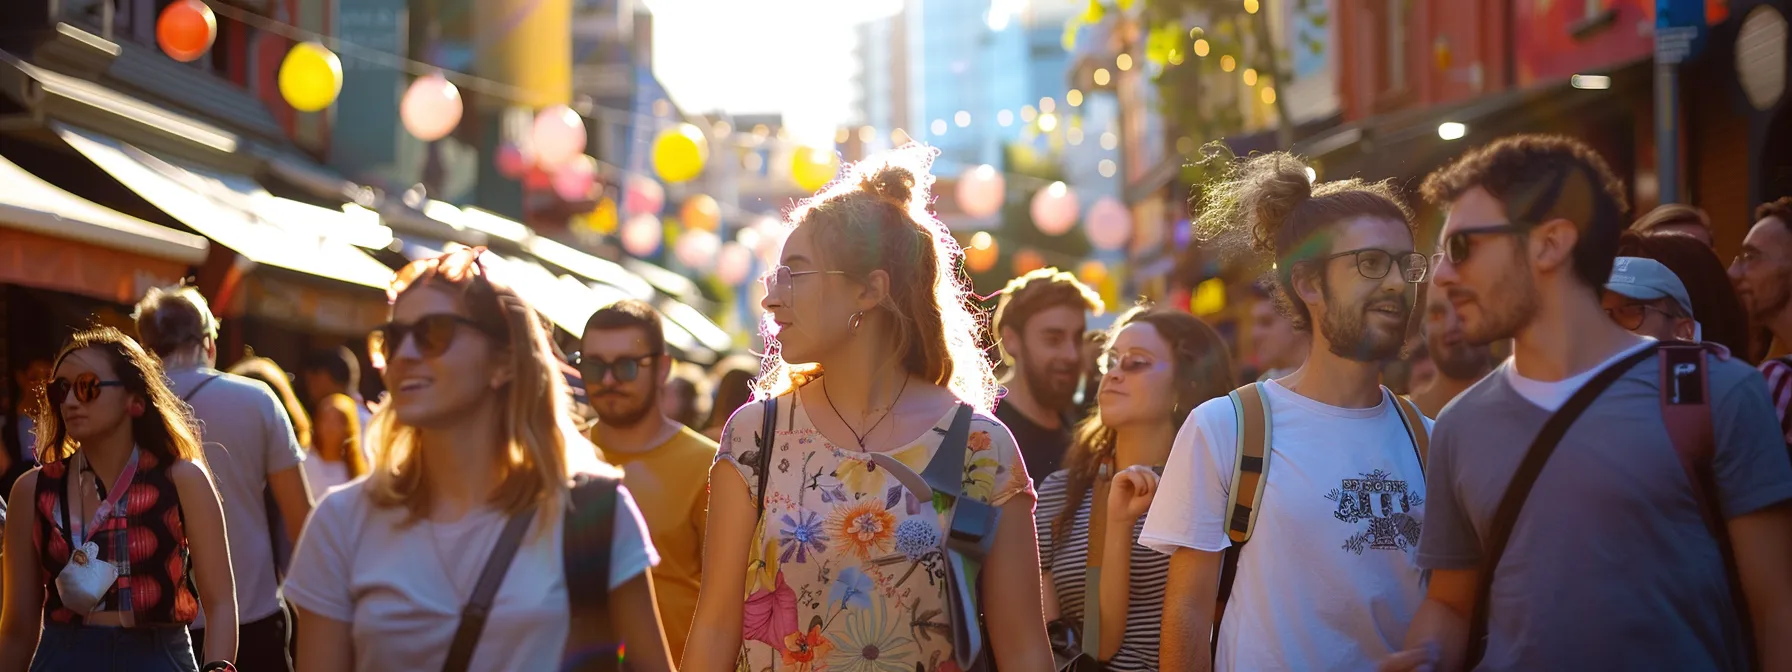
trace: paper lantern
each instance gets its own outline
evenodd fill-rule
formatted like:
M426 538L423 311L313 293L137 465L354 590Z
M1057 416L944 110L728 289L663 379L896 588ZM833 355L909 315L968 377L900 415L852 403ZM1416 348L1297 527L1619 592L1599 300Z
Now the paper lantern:
M619 216L617 204L613 199L606 197L599 200L596 206L585 218L587 225L593 232L604 235L610 235L617 231L619 224Z
M716 263L721 241L713 232L700 229L686 229L678 238L674 244L674 253L680 263L689 268L699 270L708 270Z
M621 242L625 251L632 255L639 257L649 256L659 249L662 238L661 222L652 214L638 214L628 219L623 225L621 233Z
M656 181L648 177L640 175L632 175L625 179L622 209L626 214L658 214L664 206L665 194L664 188Z
M957 182L956 194L959 208L968 215L979 218L997 214L1005 200L1005 178L992 166L985 164L965 172Z
M964 249L966 267L970 272L980 273L990 270L999 259L999 244L992 240L986 247L980 248L973 246Z
M521 179L529 169L528 160L517 146L506 142L499 147L494 158L494 162L500 174L510 179Z
M584 122L578 114L565 105L555 105L541 110L536 116L531 136L538 165L548 169L554 169L567 164L584 153L587 143L587 134Z
M1198 284L1190 302L1191 312L1198 316L1206 316L1216 314L1224 310L1226 303L1226 289L1223 281L1219 278L1210 278Z
M746 280L751 271L754 262L752 250L737 242L730 241L722 245L716 261L715 273L718 280L727 285L732 286L737 285Z
M1079 265L1076 274L1082 282L1088 285L1099 285L1107 279L1109 275L1107 267L1102 262L1094 260L1088 260Z
M1036 193L1031 202L1030 211L1036 227L1043 233L1053 236L1061 235L1069 231L1076 222L1079 206L1075 193L1064 182L1053 182L1052 184Z
M718 228L721 215L719 205L713 198L705 194L698 194L686 199L680 211L680 218L688 228L714 232Z
M800 146L792 155L792 176L801 190L807 192L816 192L834 180L838 173L840 166L839 156L833 151Z
M557 195L567 201L582 201L590 198L597 171L596 160L589 156L581 155L559 167L552 175L552 187Z
M1015 275L1021 275L1045 267L1045 260L1039 252L1031 249L1023 249L1014 255L1012 263Z
M211 48L217 33L216 17L211 8L199 0L179 0L165 7L158 19L156 26L157 41L163 52L176 61L189 62L199 59Z
M660 132L653 143L652 158L654 169L661 179L671 183L686 182L700 175L707 160L708 149L706 137L701 130L690 124L680 124Z
M303 42L294 46L283 60L278 77L279 87L284 98L296 111L315 112L329 107L336 99L342 86L343 72L340 58L318 42Z
M1125 246L1132 234L1132 216L1125 206L1112 197L1103 197L1092 205L1087 215L1084 230L1091 244L1099 250L1119 250Z
M462 98L456 86L439 73L417 78L410 86L401 101L400 116L404 127L415 137L425 142L432 142L447 136L455 129L462 118L464 108Z

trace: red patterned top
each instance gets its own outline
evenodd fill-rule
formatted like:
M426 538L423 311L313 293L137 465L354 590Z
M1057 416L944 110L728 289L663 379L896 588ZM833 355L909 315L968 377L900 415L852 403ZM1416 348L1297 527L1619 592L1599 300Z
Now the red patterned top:
M95 611L124 611L128 603L137 624L189 624L197 617L199 605L190 575L189 549L177 490L167 468L156 456L146 451L140 454L138 470L124 497L123 516L111 515L87 535L99 546L99 558L116 566L120 574ZM70 559L68 510L61 502L65 498L68 461L59 461L42 466L36 484L35 497L37 521L33 540L38 550L46 596L45 617L52 623L83 624L84 617L65 607L55 585L55 578ZM128 547L128 558L119 547Z

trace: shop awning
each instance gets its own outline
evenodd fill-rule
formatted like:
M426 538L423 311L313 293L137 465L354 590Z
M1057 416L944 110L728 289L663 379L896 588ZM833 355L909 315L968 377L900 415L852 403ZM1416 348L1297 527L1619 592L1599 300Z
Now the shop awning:
M247 177L214 174L195 168L179 166L131 146L97 134L55 123L51 125L63 140L134 192L196 231L239 253L247 261L371 288L385 289L392 277L391 270L330 231L366 226L350 215L320 208L303 211L308 214L336 213L336 225L314 223L290 202L270 209L271 197ZM381 236L377 230L360 235ZM367 242L358 235L350 240Z
M123 252L190 265L202 264L206 257L208 243L205 238L144 221L97 204L63 190L39 178L1 156L0 158L0 226L86 243Z

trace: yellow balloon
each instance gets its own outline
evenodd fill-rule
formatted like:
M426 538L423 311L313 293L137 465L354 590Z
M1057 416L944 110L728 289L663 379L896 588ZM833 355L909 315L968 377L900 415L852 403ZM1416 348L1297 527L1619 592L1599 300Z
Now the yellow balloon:
M688 228L699 229L712 232L717 229L721 215L718 203L711 197L705 194L698 194L686 200L681 210L680 216Z
M315 42L305 42L294 46L284 59L279 72L278 81L283 97L296 110L308 112L320 111L330 106L340 93L343 79L343 72L340 59L323 45Z
M616 232L619 224L618 209L614 200L606 197L599 201L596 207L586 217L587 224L596 233L606 235L612 234Z
M692 124L680 124L663 131L656 137L652 150L652 161L657 174L666 182L679 183L688 181L700 175L707 160L708 148L704 133Z
M835 179L839 169L839 157L833 151L802 147L793 154L792 175L796 183L803 191L812 192L817 191Z

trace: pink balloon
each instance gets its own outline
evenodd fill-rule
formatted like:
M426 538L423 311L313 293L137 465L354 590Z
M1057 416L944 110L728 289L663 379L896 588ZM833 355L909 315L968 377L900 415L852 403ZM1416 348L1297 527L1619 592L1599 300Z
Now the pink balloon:
M1099 250L1118 250L1124 247L1132 235L1132 215L1125 205L1112 197L1103 197L1091 206L1086 218L1085 231L1091 244Z
M556 105L542 110L536 118L533 128L532 138L538 165L549 169L558 168L584 153L587 143L587 133L583 121L578 114L565 105Z
M956 194L960 209L970 216L980 218L992 215L999 211L1005 200L1005 181L1001 173L992 166L984 164L964 173L958 181Z
M677 237L674 252L679 262L687 267L698 270L708 270L716 262L721 240L712 232L701 229L687 229Z
M463 102L457 87L440 74L433 74L419 78L412 83L401 101L400 116L404 126L412 135L425 142L435 141L447 136L456 128L463 116Z
M506 143L498 148L495 158L495 163L501 175L511 179L521 179L529 168L526 158L518 147L512 144Z
M552 186L557 195L567 201L581 201L590 199L596 173L596 160L588 156L581 156L565 164L555 171L552 178Z
M626 179L623 206L624 212L630 214L658 214L664 206L665 198L664 188L656 181L645 176L635 175Z
M1036 227L1045 234L1055 236L1068 232L1075 224L1079 209L1079 205L1075 192L1062 182L1055 182L1036 193L1031 203L1030 210Z
M634 256L641 257L653 254L660 246L663 234L661 220L650 214L639 214L625 221L621 233L621 242L625 251Z
M753 253L747 246L732 241L722 245L721 251L716 261L716 274L719 280L728 285L737 285L745 280L750 272L753 264Z

